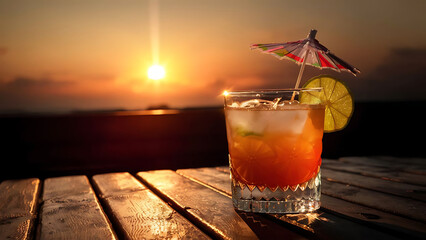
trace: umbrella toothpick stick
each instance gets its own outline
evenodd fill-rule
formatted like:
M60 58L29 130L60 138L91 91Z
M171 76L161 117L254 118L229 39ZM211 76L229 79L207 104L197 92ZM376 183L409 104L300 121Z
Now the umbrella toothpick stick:
M306 59L309 53L309 50L307 50L303 59L304 59L298 75L298 76L295 87L296 89L299 88L300 83L303 73L306 63ZM291 99L293 101L295 97L296 91L294 91Z

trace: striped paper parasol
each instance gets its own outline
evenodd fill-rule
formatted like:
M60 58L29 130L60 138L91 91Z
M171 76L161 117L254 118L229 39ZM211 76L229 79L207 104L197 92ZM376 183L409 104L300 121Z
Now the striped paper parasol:
M266 53L271 54L281 59L285 58L293 61L300 65L301 65L295 88L299 88L300 81L306 64L322 69L326 68L334 70L338 72L347 71L355 75L360 72L358 69L347 63L329 51L326 47L321 44L315 38L317 31L312 29L306 39L290 42L282 43L260 44L255 44L251 46L254 49L259 49Z

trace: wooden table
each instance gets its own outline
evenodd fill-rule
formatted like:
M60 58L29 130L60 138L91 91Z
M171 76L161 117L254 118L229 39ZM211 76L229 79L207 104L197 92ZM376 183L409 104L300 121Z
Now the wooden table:
M58 177L41 180L36 178L4 181L0 184L0 239L158 239L303 239L426 239L426 159L405 159L386 157L349 157L336 160L324 159L322 167L322 208L315 213L282 215L276 214L259 214L236 212L232 205L230 187L229 169L225 167L172 170L162 170L139 172L133 175L126 172L100 174L89 177L83 175Z

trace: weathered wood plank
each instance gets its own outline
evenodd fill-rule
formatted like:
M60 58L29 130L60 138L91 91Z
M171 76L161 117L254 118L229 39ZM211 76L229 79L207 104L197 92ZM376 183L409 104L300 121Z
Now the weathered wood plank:
M231 200L227 197L190 180L181 176L170 170L159 170L161 171L139 172L137 175L140 179L153 187L166 197L182 211L186 211L191 216L203 224L206 230L221 238L230 239L257 239L256 235L245 223L237 213L233 210Z
M116 196L128 194L132 192L137 192L146 189L148 189L130 174L126 172L121 173L114 173L102 174L96 175L92 177L94 185L100 194L102 198L106 198L110 196Z
M43 202L40 213L40 222L38 228L38 239L116 239L115 234L92 189L86 176L66 176L68 177L49 178L44 181L44 186L42 198Z
M215 237L225 239L257 239L257 234L271 238L278 238L276 237L295 239L304 239L304 237L291 231L269 220L262 220L262 216L256 216L256 220L251 214L238 213L234 210L231 199L222 193L215 191L178 174L169 170L163 170L161 171L139 172L137 175L141 180L148 184L167 200L171 204L182 213L186 213L186 217L198 222L205 230L211 232Z
M213 168L216 168L214 169L221 171L222 172L229 173L230 171L230 170L229 166L218 166Z
M29 179L3 181L0 185L0 239L32 239L32 235L34 231L34 223L36 218L39 194L40 190L40 180L35 178Z
M329 169L353 173L356 173L367 176L374 177L396 182L401 182L406 183L423 186L426 186L426 178L424 175L420 175L403 172L392 169L388 167L381 166L371 166L360 164L339 161L326 159L323 159L323 163L321 167L323 169Z
M339 161L367 165L371 166L386 167L393 169L397 171L401 171L415 174L426 175L426 159L416 158L401 158L382 156L377 156L373 157L347 157L339 158Z
M35 221L35 217L29 216L21 216L23 217L18 217L11 219L6 219L0 220L0 239L32 239L33 234L34 230Z
M396 195L426 202L426 187L415 185L403 183L393 182L378 178L365 176L357 174L339 171L323 168L322 173L323 178L329 181L342 183L377 191Z
M3 181L0 185L0 219L4 219L25 216L30 214L34 214L36 210L37 198L39 193L40 185L40 180L35 178L29 179L15 180L11 180Z
M426 187L409 184L390 182L386 180L373 177L360 176L359 174L344 172L324 168L326 169L322 169L322 177L330 181L345 183L356 186L367 188L373 190L380 191L414 199L424 201L426 201ZM229 181L222 177L216 178L216 174L227 174L229 177L229 167L225 166L219 166L221 167L209 168L187 169L181 169L176 172L189 177L194 177L195 179L202 178L205 183L219 189L226 189L225 193L231 194Z
M94 186L103 202L106 206L106 210L122 239L208 239L210 238L197 228L154 194L132 176L128 173L112 173L92 176Z
M426 203L419 201L405 198L365 189L345 184L327 181L323 177L322 182L322 193L338 198L355 203L360 204L391 213L424 222L426 222Z
M219 171L215 168L210 168L206 167L207 168L180 169L176 172L182 175L195 181L198 181L208 186L212 187L229 195L231 195L230 173L223 171Z
M415 238L423 238L426 232L426 224L416 221L398 216L372 208L353 203L323 194L321 197L321 209L329 211L354 219L354 220L371 225L377 228L381 228L390 232L395 232L395 234L402 236L409 236Z
M328 196L323 195L321 200L322 204L322 209L326 208L347 218L354 219L362 223L370 225L375 224L376 228L382 228L392 232L396 227L397 231L396 235L405 236L420 237L426 229L424 224L408 219L397 216L371 208L366 207ZM335 229L336 222L342 224L347 224L347 227L359 230L359 224L352 224L356 227L350 225L347 220L334 216L322 211L307 216L303 214L285 215L281 216L277 215L275 217L283 221L300 227L304 229L310 229L316 232L316 237L325 239L330 238L338 238L339 234L348 235L341 231L345 228L339 229ZM181 169L176 172L207 185L214 187L221 187L224 193L230 184L229 176L221 174L227 172L227 167L216 168L207 171L203 167L199 173L196 169ZM362 233L367 234L369 229L361 227L361 231L352 236L346 238L354 238ZM217 179L213 182L222 182L213 186L209 181L214 177L222 179ZM371 219L366 217L377 216L377 218Z

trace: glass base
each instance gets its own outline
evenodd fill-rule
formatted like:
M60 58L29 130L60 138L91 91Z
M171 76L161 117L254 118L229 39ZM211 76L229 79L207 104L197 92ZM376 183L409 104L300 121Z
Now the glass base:
M232 198L234 207L239 210L247 212L270 213L302 213L316 211L320 206L321 184L321 174L319 170L317 175L308 181L304 183L293 186L286 186L285 188L279 187L275 189L269 189L271 188L244 184L235 179L232 179Z

